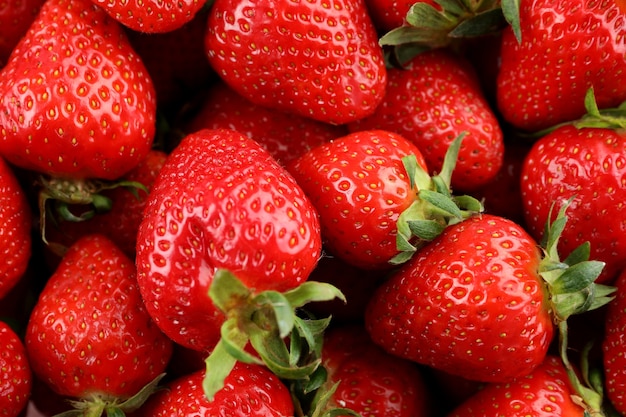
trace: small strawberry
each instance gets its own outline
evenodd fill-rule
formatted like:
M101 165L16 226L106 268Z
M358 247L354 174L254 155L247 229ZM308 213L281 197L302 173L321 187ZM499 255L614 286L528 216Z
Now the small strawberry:
M203 129L214 129L223 128L235 130L244 134L259 143L282 165L286 166L291 162L311 149L317 146L347 134L346 126L337 126L316 121L306 117L290 114L274 109L256 105L236 92L224 83L218 82L210 88L199 111L184 128L189 133Z
M0 68L4 66L13 50L22 37L26 32L38 13L45 0L11 0L0 3Z
M172 344L152 321L145 309L135 278L135 265L108 239L100 235L89 235L76 242L68 251L42 291L29 319L25 340L33 372L58 394L78 399L77 406L89 415L99 416L104 411L110 413L113 409L136 405L136 395L142 396L151 393L152 385L165 368L172 351Z
M541 364L528 375L506 382L489 384L464 402L448 415L448 417L495 417L508 416L541 417L552 416L583 417L585 410L575 399L576 392L571 385L566 370L558 357L549 354Z
M332 254L361 269L389 269L396 263L406 260L423 242L431 239L448 224L459 220L472 211L459 209L449 194L450 177L461 138L455 140L452 155L441 174L434 180L429 176L422 154L417 146L400 135L385 130L365 130L350 134L326 144L321 145L295 160L288 168L314 204L320 217L322 233L326 246ZM480 209L480 204L475 201L475 209ZM427 228L426 233L422 233L421 227Z
M626 85L615 81L615 76L626 71L623 39L626 34L626 8L621 1L585 1L571 0L554 2L549 0L527 0L519 2L519 23L504 30L501 48L501 66L497 82L498 109L505 120L520 129L533 132L539 131L559 123L577 119L585 113L584 98L588 89L594 87L599 108L615 107L626 100Z
M14 50L0 77L0 153L10 162L20 167L57 177L76 179L95 178L109 180L117 179L138 164L146 155L151 147L155 130L155 105L154 88L145 68L136 53L132 50L121 26L88 0L51 0L46 2L27 33Z
M17 284L25 272L31 257L31 230L32 220L30 207L25 193L12 169L4 160L0 157L0 251L3 260L0 264L0 300Z
M161 33L175 30L192 20L197 12L203 7L207 0L185 0L181 1L143 0L90 0L95 4L104 9L110 16L124 25L136 31L151 33Z
M257 0L250 2L246 0L216 0L212 6L205 42L209 61L220 77L236 91L254 103L297 114L332 124L343 124L371 114L383 98L386 80L385 62L376 32L363 2L359 0L337 0L331 3L325 0L315 0L304 2Z
M585 242L589 240L592 258L607 263L599 280L608 284L626 265L626 241L623 236L626 231L626 206L622 203L626 198L626 189L623 182L626 175L626 134L623 129L626 125L626 115L623 110L600 112L594 103L592 90L586 100L588 115L572 124L561 125L536 141L527 155L522 168L521 181L524 215L529 232L538 240L544 233L543 225L548 221L551 203L573 199L569 209L568 227L563 232L559 244L559 251L566 255Z
M561 336L565 340L567 317L596 308L609 302L610 289L593 283L604 265L600 262L587 260L586 246L571 257L561 261L556 250L559 234L565 225L565 206L560 209L556 221L550 224L542 255L537 244L523 228L507 219L487 214L477 215L448 227L434 240L425 246L406 264L378 289L370 301L365 318L366 326L373 340L391 353L467 379L486 382L504 382L527 374L542 363L552 341L556 322Z
M626 269L624 269L614 283L617 288L615 299L607 306L607 310L605 326L605 335L602 342L604 371L604 376L606 391L606 395L617 411L623 415L626 415L626 356L624 353L626 350L626 341L623 336L626 332Z
M488 182L496 175L502 164L504 148L502 132L497 119L483 95L476 77L469 63L444 50L438 50L420 53L401 68L388 69L388 83L384 100L371 116L359 120L349 125L351 131L380 129L395 132L415 143L422 153L430 170L434 172L440 172L448 148L452 141L463 132L466 132L459 153L451 184L453 189L466 191L474 189Z
M212 417L289 417L294 416L294 407L289 390L279 379L264 367L239 363L233 370L226 380L224 389L217 393L214 399L210 402L205 396L202 387L205 371L201 370L178 378L167 385L167 389L157 393L137 413L137 417L160 417L183 416Z
M17 417L26 407L31 394L32 384L32 376L30 367L23 342L7 323L0 321L0 414L4 417Z

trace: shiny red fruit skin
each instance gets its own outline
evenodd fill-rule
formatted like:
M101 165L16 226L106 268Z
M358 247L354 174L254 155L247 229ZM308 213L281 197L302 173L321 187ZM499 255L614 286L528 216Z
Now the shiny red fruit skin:
M475 216L449 227L437 238L422 249L384 284L380 286L370 301L365 317L366 326L373 340L391 353L467 379L488 382L502 382L527 374L543 361L554 333L551 315L546 303L544 283L537 273L540 257L537 243L518 225L504 218L484 214Z
M603 351L603 358L606 394L609 399L617 411L623 415L626 415L626 355L623 353L626 352L626 271L624 269L613 284L617 287L616 298L608 305L607 310L605 326L605 335L602 343Z
M3 417L17 417L21 411L25 409L31 395L32 385L32 375L28 358L23 342L15 332L7 323L0 321L0 412Z
M217 268L229 270L253 291L273 290L282 291L296 287L307 279L321 254L321 239L317 214L306 196L293 179L260 145L238 131L221 130L202 130L187 136L169 156L152 188L138 232L137 262L138 280L148 310L159 326L177 343L196 350L210 351L219 340L224 314L208 299L208 290Z
M590 241L590 259L606 262L605 268L596 282L609 283L626 265L626 204L626 188L623 183L626 176L626 133L607 129L586 128L580 129L568 125L556 130L537 141L527 155L522 167L521 178L521 187L525 221L531 235L540 241L552 205L557 204L553 212L554 217L562 203L574 198L567 210L568 222L560 237L558 249L563 259L574 249L585 242Z
M576 404L572 398L575 394L560 358L550 355L533 372L528 375L507 382L490 384L464 402L448 415L448 417L546 417L550 416L559 417L583 417L584 412L583 408Z
M585 114L584 98L588 89L593 86L596 99L600 108L616 107L626 99L626 84L615 81L615 75L626 72L624 35L626 35L626 8L621 1L586 1L570 0L557 2L549 0L529 0L520 3L521 44L517 41L510 27L504 30L501 48L501 65L497 83L497 106L505 120L521 130L538 131L563 122L574 120Z

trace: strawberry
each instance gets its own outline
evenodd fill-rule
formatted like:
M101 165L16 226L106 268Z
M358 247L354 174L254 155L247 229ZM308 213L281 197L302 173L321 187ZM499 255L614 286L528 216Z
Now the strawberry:
M225 388L217 394L213 400L209 401L204 395L202 387L205 371L201 370L178 378L167 385L167 389L158 393L138 412L138 416L153 417L187 416L210 417L218 416L223 417L285 417L294 416L294 406L288 389L278 378L269 371L261 366L244 364L239 363L227 379Z
M604 371L604 378L606 389L606 395L617 411L623 415L626 415L626 357L624 354L626 347L626 342L624 336L626 329L626 314L623 313L626 309L626 268L620 274L614 283L617 288L615 299L607 306L605 325L605 334L602 342Z
M0 300L17 284L25 272L31 257L31 231L32 217L26 195L12 169L4 160L0 157L0 251L3 257L3 261L0 265Z
M0 67L4 66L11 53L19 41L26 32L38 13L45 0L13 0L0 3Z
M431 239L449 222L457 221L465 215L446 194L447 190L437 193L437 183L428 176L426 164L419 148L400 135L385 130L364 130L347 135L332 142L319 146L296 160L288 168L314 204L319 215L326 247L330 253L361 269L389 269L395 263L404 261L423 241ZM454 156L442 171L442 188L449 187L450 164L453 168ZM434 207L440 202L427 198L434 193L448 202L444 211ZM433 227L425 234L410 228L412 222ZM405 166L403 160L406 156L413 163ZM460 139L455 141L454 151L458 152Z
M466 191L474 189L488 182L496 175L502 164L504 147L502 132L497 119L483 95L478 81L469 64L444 49L420 53L401 68L388 69L388 84L384 100L371 116L359 120L349 125L351 131L380 129L395 132L412 141L421 151L431 172L440 172L446 152L451 142L463 132L467 132L460 150L451 185L454 189Z
M2 417L17 417L21 411L25 409L31 395L32 383L32 376L30 367L23 342L11 327L6 323L0 320L0 408Z
M77 241L68 251L42 291L29 319L25 341L33 372L58 394L79 399L79 407L98 416L106 409L108 414L113 409L137 404L135 396L149 394L151 389L141 390L145 386L151 387L165 368L172 351L172 343L152 321L145 308L137 285L134 264L108 239L100 235L88 235Z
M365 315L366 326L373 340L391 353L467 379L486 382L505 382L525 375L542 363L552 341L556 323L566 347L567 318L574 314L597 308L609 301L610 289L594 283L604 264L586 260L585 246L573 256L561 261L556 250L559 234L566 222L566 204L559 211L556 221L549 225L548 239L543 247L543 258L536 242L522 227L505 218L486 214L476 215L446 228L437 238L425 246L386 282L379 287L371 299Z
M107 16L101 8L86 0L52 0L46 2L27 33L14 50L0 77L0 153L10 162L20 167L57 177L76 179L96 178L110 180L119 178L144 159L152 144L155 127L155 105L154 88L144 66L130 46L121 26Z
M356 0L338 0L331 3L324 0L317 0L301 3L260 0L251 2L244 0L216 0L212 6L205 42L208 59L220 77L236 91L254 103L297 114L332 124L343 124L371 114L384 96L386 77L385 63L376 32L363 2Z
M626 31L626 8L621 1L596 2L533 0L519 1L519 23L504 29L501 48L501 66L497 82L498 109L506 121L520 129L533 132L539 131L559 123L577 119L585 113L584 98L588 88L594 87L599 108L615 107L626 99L626 86L615 81L614 75L626 71L623 41Z
M543 235L543 225L547 220L552 202L573 199L569 211L569 227L563 231L559 251L566 255L588 240L591 247L591 257L607 263L599 280L605 283L611 282L626 265L626 241L623 237L626 227L624 221L626 209L622 203L626 197L623 179L626 174L626 135L623 130L626 120L622 111L617 114L612 113L605 117L593 104L593 90L587 97L588 115L575 123L561 125L535 142L523 163L521 181L524 215L529 232L538 239Z
M365 2L371 17L378 31L384 33L405 25L406 25L406 16L413 5L417 3L425 3L435 8L439 8L435 0L424 0L420 1L410 0L366 0Z
M186 132L192 132L204 129L212 129L223 128L232 129L242 133L260 143L281 165L286 166L293 160L315 147L346 134L348 130L343 126L336 126L316 121L309 118L286 113L275 109L263 107L253 103L236 92L223 82L217 82L210 88L199 111L185 127Z
M204 6L206 0L162 1L158 0L148 0L147 2L140 0L126 1L128 0L90 0L95 4L104 9L110 16L124 25L136 31L151 33L162 33L176 30L194 18L195 14Z
M507 382L490 384L464 402L448 415L448 417L489 417L514 416L535 417L554 416L583 417L585 410L573 399L576 394L569 381L565 368L558 357L549 354L541 364L528 375Z

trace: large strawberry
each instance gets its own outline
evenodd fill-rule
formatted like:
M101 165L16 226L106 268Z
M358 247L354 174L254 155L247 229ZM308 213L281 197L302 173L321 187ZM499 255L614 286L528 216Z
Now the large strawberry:
M0 3L0 67L3 67L15 47L19 41L26 32L38 13L45 0L10 0Z
M507 28L503 35L501 50L501 67L498 77L497 96L499 109L504 119L516 127L528 131L538 131L559 123L579 118L586 112L583 103L587 90L591 87L595 88L598 104L601 108L614 107L626 99L626 85L615 81L615 76L626 71L623 39L626 34L626 8L622 1L585 1L571 0L554 2L549 0L526 0L519 2L519 23Z
M135 267L132 261L108 239L100 235L89 235L80 239L70 248L45 286L29 319L25 340L33 372L58 394L79 399L78 406L95 416L112 408L136 405L136 396L150 393L142 389L155 380L164 371L172 351L172 343L153 322L145 309L135 278ZM122 401L131 398L127 403Z
M359 120L349 125L351 131L379 129L395 132L414 142L421 151L430 170L434 172L440 172L448 148L452 141L463 132L467 133L460 148L457 162L452 178L452 188L458 190L471 190L486 183L494 177L502 165L504 146L502 132L497 119L483 95L476 77L468 63L454 56L451 51L438 50L420 53L401 68L388 69L388 84L384 100L371 116Z
M26 196L12 169L4 160L0 157L0 250L3 260L0 264L0 300L15 286L26 270L31 256L31 228L32 220L31 213Z
M10 162L20 167L58 177L78 179L95 178L110 180L117 178L129 171L145 157L151 147L155 130L155 99L153 86L144 66L130 46L121 26L88 0L51 0L46 2L28 32L15 49L9 61L0 74L0 153Z
M587 97L588 115L575 123L562 125L536 141L527 155L522 168L521 183L523 199L524 216L530 233L538 240L543 234L543 226L548 219L552 202L573 199L569 209L569 226L564 230L559 243L561 252L566 255L588 240L591 246L591 257L607 263L599 280L608 283L626 266L626 242L624 238L626 209L623 202L626 198L626 189L623 181L626 174L626 135L623 129L626 123L623 109L603 114L594 105L591 91Z
M32 383L32 376L29 362L23 342L11 327L6 323L0 320L0 412L3 417L17 417L25 409L31 395Z
M382 50L378 43L377 34L362 0L338 0L331 3L321 0L302 2L259 0L216 0L212 6L206 38L206 48L209 60L216 71L231 87L254 103L271 107L336 124L346 123L370 115L383 98L386 80L386 73Z
M549 234L541 254L538 245L523 228L507 219L487 214L477 215L447 228L434 240L421 249L415 256L379 288L371 300L365 316L367 328L373 340L392 353L468 379L489 382L504 382L527 374L542 363L553 339L554 327L557 322L560 337L567 339L567 317L607 303L609 289L594 283L604 264L586 260L585 246L576 254L561 261L556 250L559 234L565 225L565 206L559 210L557 220L548 226Z
M323 237L330 253L353 265L365 269L386 269L405 260L425 241L430 240L448 224L459 220L472 211L459 209L449 194L450 178L461 138L454 141L453 154L439 176L434 180L429 176L422 154L417 146L400 135L385 130L366 130L353 133L313 149L293 162L288 168L312 201L320 216ZM476 203L474 209L480 209L480 204Z

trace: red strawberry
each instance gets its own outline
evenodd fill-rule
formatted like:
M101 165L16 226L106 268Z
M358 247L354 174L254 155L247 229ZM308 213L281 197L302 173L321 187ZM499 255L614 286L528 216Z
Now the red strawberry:
M439 8L435 0L424 0L420 1L412 0L366 0L365 2L374 23L379 32L386 32L404 25L406 25L406 16L413 5L417 3L424 3L434 7Z
M373 343L364 328L358 325L336 327L326 334L322 356L324 365L329 373L325 386L329 390L334 384L338 384L327 403L325 408L347 408L368 417L403 417L428 416L430 409L430 395L424 378L420 370L415 364L389 354ZM324 393L327 389L321 389L319 393Z
M25 348L20 338L11 328L7 323L0 321L0 408L2 417L17 417L25 409L31 395L32 383L32 376L30 367Z
M542 362L553 339L554 323L559 323L559 334L564 337L566 320L571 315L608 303L606 288L593 284L602 267L602 262L587 261L584 252L562 261L555 250L559 232L565 223L564 206L549 228L549 239L542 258L537 243L518 225L507 219L487 214L478 215L448 227L434 240L422 248L416 255L377 290L366 311L365 322L373 340L392 353L470 380L489 382L504 382L527 374Z
M45 0L11 0L0 3L0 67L3 67L15 47L22 37L27 31L32 22L35 18Z
M436 50L419 54L401 69L396 68L388 70L388 83L385 98L372 115L348 125L351 131L379 129L395 132L414 142L421 151L431 172L440 172L447 149L453 140L463 132L467 132L460 149L458 159L452 179L452 188L459 190L472 190L488 182L496 175L502 164L504 147L503 135L495 115L481 92L478 81L468 63L461 60L448 51Z
M397 256L409 256L422 241L432 239L451 218L459 219L464 215L448 197L441 194L456 210L454 215L434 208L426 198L431 192L436 194L434 183L428 175L425 162L419 149L412 143L398 134L381 130L356 132L315 148L295 161L288 168L314 204L319 215L326 246L332 254L357 267L364 269L389 269ZM409 223L422 220L435 229L415 240ZM405 167L402 162L405 157L413 158L414 165ZM449 177L442 182L449 185ZM443 172L449 174L450 170L446 168ZM456 151L460 142L456 140Z
M624 337L626 330L626 268L619 276L615 282L617 288L616 297L607 307L605 327L605 335L602 343L603 351L604 375L606 390L606 395L617 411L623 415L626 415L626 356L624 353L626 350L626 341Z
M223 83L219 82L211 87L199 111L184 129L190 133L198 130L223 128L232 129L244 134L258 142L282 165L286 166L293 160L315 147L346 134L348 130L343 126L336 126L320 122L304 117L286 113L254 104Z
M490 417L513 416L536 417L555 416L582 417L585 410L574 399L576 392L571 386L565 368L558 357L549 355L531 374L505 383L490 384L460 405L447 417Z
M131 48L120 25L105 14L100 7L87 0L51 0L46 2L28 32L15 49L0 76L0 152L9 162L26 169L66 178L82 179L86 178L115 179L126 173L145 158L152 144L155 127L155 100L153 86L142 63Z
M170 155L156 180L149 197L138 235L137 259L138 281L148 310L165 333L181 345L204 351L212 350L219 338L224 315L208 298L208 291L217 269L226 269L233 273L248 287L256 291L271 290L282 291L296 287L306 280L320 255L321 241L317 215L309 201L290 175L258 144L240 133L230 130L202 130L186 137Z
M152 321L146 311L135 280L135 266L111 241L100 235L89 235L79 240L70 248L57 269L47 282L34 308L28 323L25 340L33 372L59 394L80 399L84 403L82 407L100 413L106 408L123 407L122 400L132 397L164 371L171 354L172 344Z
M26 196L10 166L0 157L0 252L3 258L0 268L0 300L15 286L26 270L31 256L31 228L32 220L31 213Z
M573 199L569 209L568 227L563 231L559 249L565 256L586 241L590 243L591 257L606 263L600 282L610 282L626 265L626 242L624 238L626 209L623 202L626 198L626 189L623 182L626 175L626 135L621 127L599 124L596 119L603 116L599 114L582 120L574 125L569 124L559 127L536 142L526 157L522 170L521 185L526 223L531 234L538 240L543 234L543 225L547 221L552 202Z
M180 377L167 385L167 389L158 393L138 412L138 416L153 417L187 416L210 417L285 417L294 416L294 406L288 389L276 376L261 366L244 364L240 363L236 366L225 382L225 388L217 394L212 401L207 400L202 389L204 370L197 371L191 374Z
M560 123L576 119L585 114L584 97L590 87L594 87L600 108L615 107L626 99L626 85L615 81L615 75L626 71L626 63L623 39L626 34L626 8L621 1L583 2L572 0L555 2L548 0L526 0L519 3L519 24L505 29L501 49L501 68L498 77L498 107L505 120L518 128L530 131L538 131Z
M386 80L386 73L382 50L378 43L377 35L363 2L359 0L338 0L330 3L325 0L301 2L258 0L252 2L241 0L216 0L212 6L205 43L209 61L218 74L236 91L254 103L297 114L333 124L342 124L370 115L383 98Z
M195 15L204 5L207 0L193 0L173 1L151 0L146 1L142 0L134 0L130 1L124 0L90 0L95 4L102 8L112 17L129 28L138 31L152 33L160 33L172 31L181 27L186 23L193 19Z

